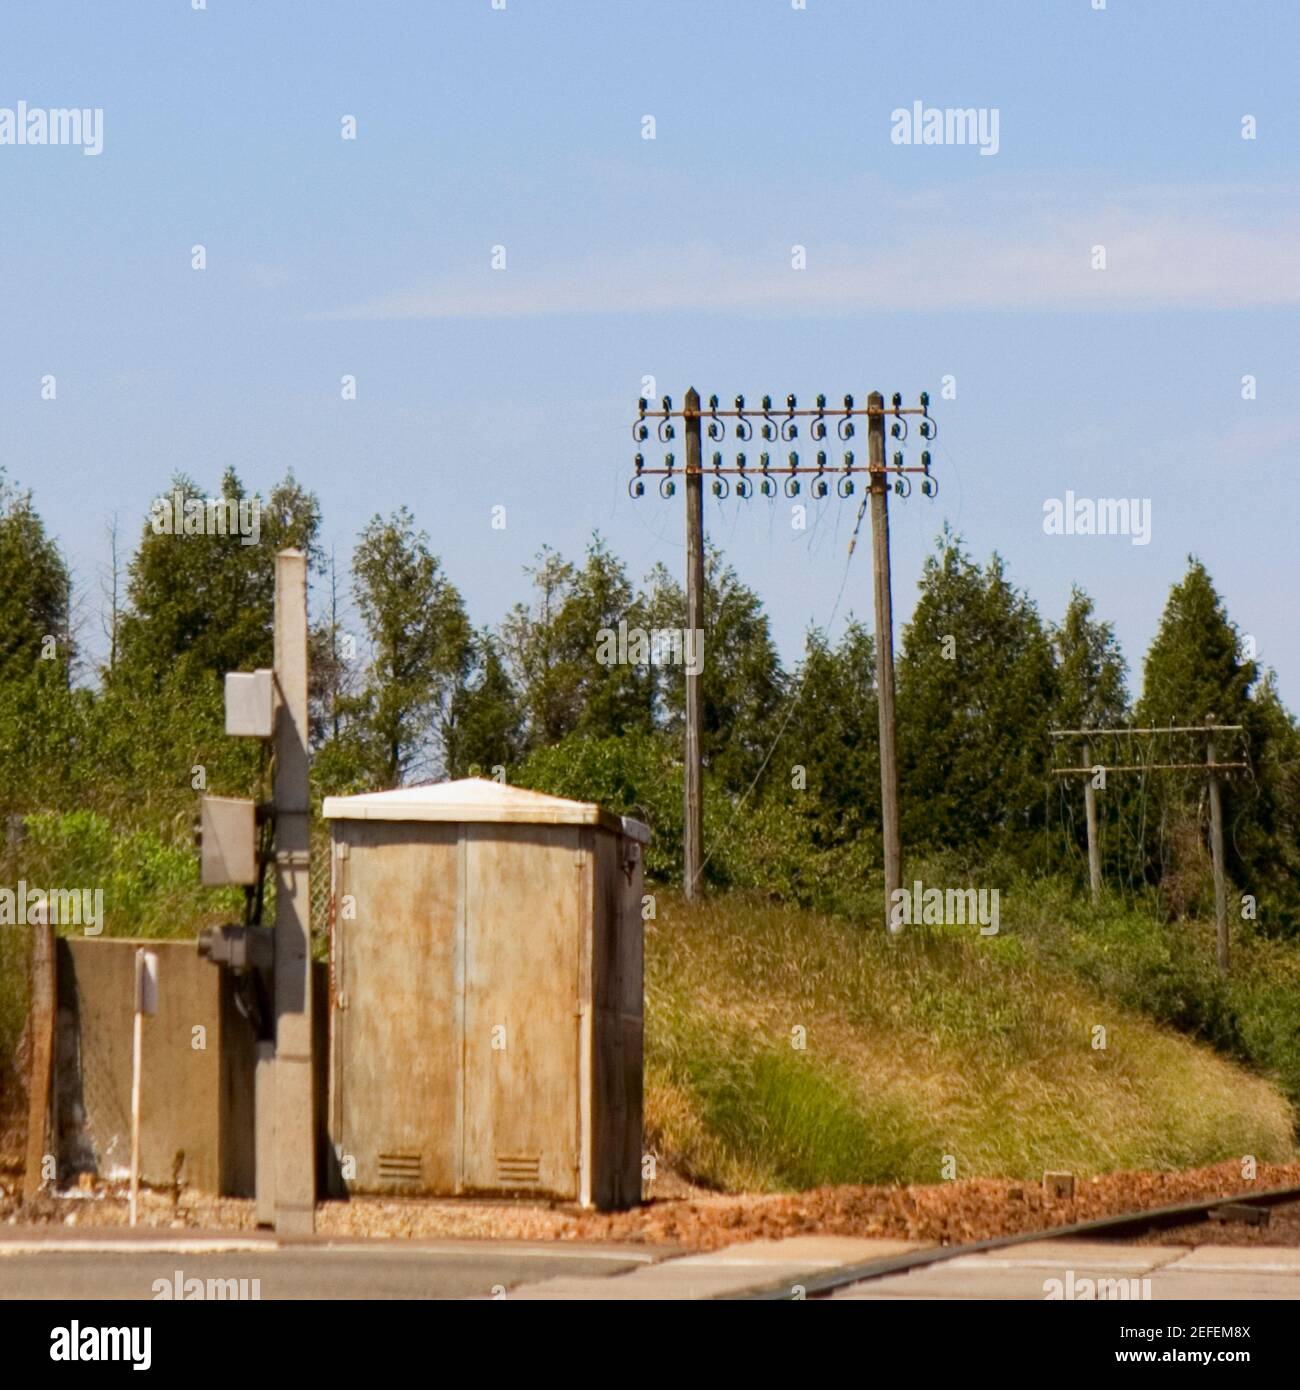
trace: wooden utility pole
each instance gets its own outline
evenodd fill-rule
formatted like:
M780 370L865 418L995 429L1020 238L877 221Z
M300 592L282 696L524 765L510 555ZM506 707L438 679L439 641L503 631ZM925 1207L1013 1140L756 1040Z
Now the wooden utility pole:
M1096 800L1091 771L1084 779L1085 814L1086 822L1091 900L1093 907L1099 906L1102 886L1100 849L1098 834ZM1082 763L1086 766L1091 766L1091 744L1084 742Z
M274 1078L274 1207L277 1232L308 1235L313 1231L316 1187L310 939L307 558L302 551L287 548L276 555L275 636L274 665L276 692L274 793L276 892L274 970L275 1053Z
M701 888L700 875L703 861L701 729L702 723L702 694L700 669L703 661L704 608L703 481L701 470L701 444L700 395L692 386L685 396L686 490L686 618L688 634L683 634L683 652L697 654L697 662L688 664L685 673L685 713L686 717L684 791L684 889L687 900L694 900Z
M905 407L898 392L888 408L880 391L872 392L867 407L855 405L853 395L844 395L842 406L828 405L825 394L817 394L813 408L799 408L794 394L787 395L784 413L764 394L759 408L746 407L744 395L736 395L733 409L721 408L716 394L702 411L699 391L691 387L679 411L665 395L657 411L642 397L632 431L638 447L628 493L635 499L645 495L645 478L658 477L660 497L674 497L679 476L685 481L687 558L686 601L690 645L702 666L704 629L704 577L702 436L706 419L709 439L720 445L732 430L737 441L795 442L801 417L807 419L810 438L819 444L830 439L830 428L846 443L854 437L855 419L867 418L870 462L864 464L846 449L839 466L830 465L825 448L816 449L815 466L801 465L795 449L782 464L765 447L753 461L741 450L729 464L716 449L708 472L714 497L726 498L733 486L738 499L778 497L778 479L783 478L786 497L797 497L806 479L812 498L853 497L857 479L866 474L869 488L857 515L860 524L868 499L871 506L874 556L877 684L880 713L882 790L887 923L893 894L902 884L894 705L895 701L887 500L889 474L904 497L911 489L905 475L918 475L923 496L938 495L928 448L917 465L907 465L900 451L888 465L885 458L885 417L892 419L895 438L905 438L906 416L920 416L919 434L926 443L937 437L926 391L921 393L917 407ZM702 892L703 849L701 781L702 677L688 667L685 676L686 709L684 799L684 889L688 900ZM666 446L675 438L675 420L681 420L685 431L685 466L679 468L671 451L660 466L648 465L641 450L651 440L653 420L659 443Z
M53 1059L57 1007L56 946L54 931L47 919L48 913L42 908L39 921L33 923L30 1001L30 1028L31 1066L29 1092L29 1113L23 1197L25 1201L34 1200L47 1179L45 1172L46 1142L51 1130Z
M1091 764L1093 740L1145 740L1206 735L1206 762L1181 761L1160 763L1132 760L1102 767L1104 773L1199 772L1207 776L1211 816L1211 847L1215 892L1218 970L1227 975L1229 959L1221 791L1221 773L1244 770L1249 766L1243 760L1217 761L1216 736L1244 734L1242 725L1217 725L1210 715L1203 724L1142 728L1091 728L1050 730L1052 740L1082 738L1082 765L1053 768L1055 776L1084 776L1090 879L1094 906L1100 899L1101 869L1092 778L1095 770Z
M1229 965L1229 949L1227 921L1222 812L1220 781L1217 771L1214 733L1210 732L1207 741L1207 760L1211 822L1211 846L1214 882L1216 918L1217 961L1220 972L1226 976ZM1207 725L1212 724L1212 715L1207 721Z
M885 887L885 919L888 924L895 892L901 888L901 842L896 737L888 499L888 486L885 468L885 428L883 395L877 391L868 396L868 428L875 623L875 652L880 741L881 798Z

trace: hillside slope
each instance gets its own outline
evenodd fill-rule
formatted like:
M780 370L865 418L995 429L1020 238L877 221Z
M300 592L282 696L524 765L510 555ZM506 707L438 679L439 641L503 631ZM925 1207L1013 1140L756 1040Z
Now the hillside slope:
M730 1190L790 1190L832 1183L925 1182L992 1175L1038 1179L1046 1168L1088 1174L1119 1169L1182 1168L1234 1159L1285 1161L1295 1156L1292 1107L1272 1083L1099 994L1064 968L1050 964L1012 931L983 939L973 927L911 928L895 938L848 922L737 895L715 897L695 906L662 892L646 936L647 1142L661 1162L697 1182Z

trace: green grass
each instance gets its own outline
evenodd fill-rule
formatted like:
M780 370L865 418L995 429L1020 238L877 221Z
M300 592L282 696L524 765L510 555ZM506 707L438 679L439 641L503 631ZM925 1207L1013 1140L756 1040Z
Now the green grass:
M1250 1153L1266 1161L1293 1155L1293 1110L1274 1084L1149 1018L1135 1005L1101 995L1072 951L1068 922L1049 938L1031 928L1042 921L1011 892L1004 896L1002 934L983 939L971 928L913 928L892 939L881 929L733 893L688 906L673 894L659 894L658 920L647 925L647 1119L651 1142L664 1160L700 1183L727 1189L787 1190L840 1182L939 1181L944 1175L1038 1177L1049 1167L1085 1174L1116 1169L1190 1167ZM1105 1048L1092 1046L1099 1026L1105 1029Z
M1096 910L1058 881L1024 879L1010 889L1013 929L1045 962L1059 966L1090 987L1192 1037L1272 1078L1293 1104L1300 1107L1300 949L1295 941L1274 939L1230 914L1230 971L1226 980L1217 972L1214 925L1206 921L1160 922L1151 904L1129 904L1108 895Z
M1300 1103L1300 949L1235 922L1230 979L1219 978L1209 924L1162 924L1152 904L1107 899L1097 912L1062 880L973 874L936 862L910 869L926 883L1000 886L1001 934L983 939L974 928L910 928L899 939L886 936L878 916L879 885L868 872L828 877L825 896L838 910L826 915L778 902L769 894L720 893L690 908L672 893L659 893L659 920L647 924L647 1117L650 1143L666 1161L701 1183L732 1189L788 1190L839 1182L937 1181L946 1174L1038 1177L1046 1167L1085 1173L1124 1168L1189 1166L1247 1154L1272 1161L1293 1155L1294 1105ZM200 924L239 917L240 893L201 889L187 825L140 830L89 812L29 816L18 862L0 865L0 883L71 887L104 888L108 935L192 938ZM27 933L0 931L0 1085L17 1092L10 1064L26 1012ZM1091 1046L1098 1025L1106 1029L1106 1049Z

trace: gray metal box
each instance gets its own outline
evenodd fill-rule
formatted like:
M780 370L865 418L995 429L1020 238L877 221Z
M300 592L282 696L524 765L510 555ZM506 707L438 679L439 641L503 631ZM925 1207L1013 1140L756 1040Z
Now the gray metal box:
M206 886L252 885L257 883L256 825L256 803L247 799L204 796L201 803L200 833L201 837L201 883Z
M642 852L649 829L595 806L473 778L449 783L324 801L332 836L330 1137L340 1176L350 1191L443 1194L529 1192L603 1208L632 1206L641 1198L643 1049Z
M269 670L257 670L250 673L227 673L225 677L225 731L228 736L270 739L274 734L274 689L273 672Z

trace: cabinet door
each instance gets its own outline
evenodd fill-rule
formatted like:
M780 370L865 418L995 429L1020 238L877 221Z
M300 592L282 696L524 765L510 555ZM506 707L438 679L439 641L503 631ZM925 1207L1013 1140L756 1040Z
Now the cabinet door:
M344 1155L355 1158L356 1178L350 1185L356 1191L450 1193L456 1189L460 1142L457 1073L460 1053L456 966L460 853L457 825L354 822L349 828L349 855L335 864L338 902L335 1001L335 1138ZM345 898L354 905L355 918L347 919Z
M577 1196L580 1016L578 1011L580 955L588 857L580 851L575 828L494 824L466 827L463 1186L465 1191L538 1191L569 1198Z

